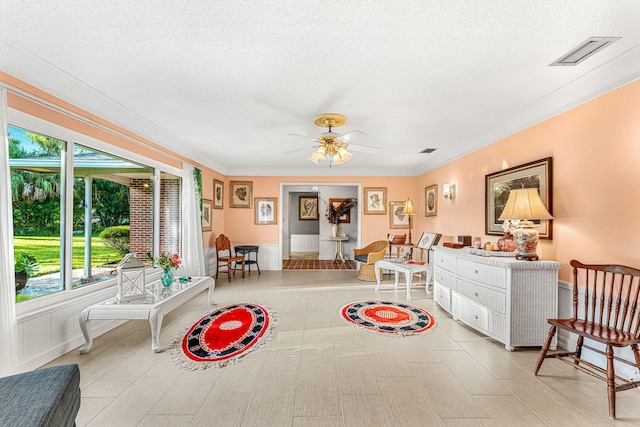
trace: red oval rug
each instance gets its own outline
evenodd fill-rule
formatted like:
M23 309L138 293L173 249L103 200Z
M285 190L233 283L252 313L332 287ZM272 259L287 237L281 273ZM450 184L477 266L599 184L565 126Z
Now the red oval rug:
M255 304L242 303L222 307L203 316L184 332L180 333L172 343L169 350L172 359L180 366L190 370L205 369L209 367L221 367L238 362L239 358L256 349L261 347L269 336L273 325L271 316L265 307Z
M422 308L407 304L390 301L369 300L367 301L355 302L345 305L340 312L343 319L354 326L360 328L370 331L399 336L405 336L418 334L426 332L432 329L435 325L435 321L434 317Z

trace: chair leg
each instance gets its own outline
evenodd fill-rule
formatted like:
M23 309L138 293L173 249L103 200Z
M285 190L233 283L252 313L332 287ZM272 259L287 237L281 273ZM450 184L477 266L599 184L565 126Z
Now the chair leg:
M540 352L534 371L534 375L537 375L540 368L545 358L556 331L556 326L551 326L548 336Z
M232 263L230 262L228 262L227 266L228 280L230 283L231 279L232 271L233 271L232 267Z
M612 345L607 345L606 351L607 363L607 388L608 394L609 412L609 416L611 419L615 419L616 391L614 365L614 354Z
M580 334L577 338L576 342L576 346L574 358L574 365L579 365L584 338Z

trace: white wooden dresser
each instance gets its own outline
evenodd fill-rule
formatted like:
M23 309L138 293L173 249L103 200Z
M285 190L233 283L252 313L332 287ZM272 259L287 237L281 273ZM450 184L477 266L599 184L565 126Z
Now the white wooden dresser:
M454 249L438 246L434 250L434 300L457 320L504 344L507 350L513 351L515 347L542 346L548 334L549 328L546 318L557 318L558 296L558 273L561 263L547 260L531 261L517 260L513 257L489 257L472 254L464 249ZM551 347L556 348L555 340Z

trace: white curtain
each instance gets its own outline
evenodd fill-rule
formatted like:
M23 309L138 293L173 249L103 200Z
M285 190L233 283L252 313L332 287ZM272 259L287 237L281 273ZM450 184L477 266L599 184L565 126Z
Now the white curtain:
M1 87L0 92L0 120L2 124L2 140L0 144L0 256L0 377L15 374L18 370L17 333L17 326L15 302L15 285L13 247L13 230L11 200L11 185L9 163L7 125L7 95L6 88Z
M182 225L183 229L182 236L182 260L181 273L185 275L196 276L205 276L205 264L201 220L200 197L195 179L194 172L194 166L184 163L183 166L183 188L182 195L183 212Z

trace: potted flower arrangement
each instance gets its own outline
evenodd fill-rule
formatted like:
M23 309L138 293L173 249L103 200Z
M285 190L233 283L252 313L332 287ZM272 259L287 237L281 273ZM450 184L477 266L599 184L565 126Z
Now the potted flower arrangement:
M338 225L340 221L340 217L349 211L349 210L357 205L357 200L352 198L343 200L339 205L335 206L329 204L327 212L327 217L329 221L332 225L332 233L333 237L336 237L338 233Z
M15 281L16 291L20 291L25 287L29 277L31 276L39 270L39 263L33 255L26 253L20 253L17 257L15 261L14 267L15 273Z
M164 286L170 286L174 280L173 273L173 269L178 268L181 263L178 254L171 255L162 251L157 258L152 256L151 252L147 252L147 258L151 261L153 266L162 268L162 275L161 280Z

